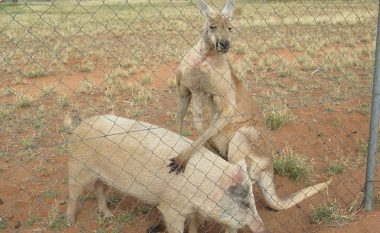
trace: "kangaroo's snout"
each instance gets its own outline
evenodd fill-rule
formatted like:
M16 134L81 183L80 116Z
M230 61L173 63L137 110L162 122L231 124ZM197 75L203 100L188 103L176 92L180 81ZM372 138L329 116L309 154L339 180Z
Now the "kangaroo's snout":
M218 52L226 53L229 49L230 47L230 43L229 41L225 39L220 39L222 40L217 40L216 44L216 48Z

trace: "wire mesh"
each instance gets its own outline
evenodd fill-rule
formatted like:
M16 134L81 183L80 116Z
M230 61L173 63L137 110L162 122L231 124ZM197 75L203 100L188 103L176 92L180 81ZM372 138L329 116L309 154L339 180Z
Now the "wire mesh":
M66 112L78 111L82 119L105 114L111 114L155 125L141 133L167 129L176 132L176 122L178 98L175 75L179 64L187 52L202 37L205 20L196 3L191 1L117 1L82 1L56 0L52 1L0 1L0 128L0 230L12 232L16 230L79 232L141 232L157 223L163 217L154 204L145 202L118 191L116 187L106 189L107 203L114 217L107 220L97 212L96 194L90 189L81 196L75 224L68 227L64 216L69 200L68 162L72 157L67 148L79 142L68 139L74 133L63 124ZM264 196L254 183L255 204L266 228L271 232L316 232L326 225L336 225L354 220L361 204L364 181L374 56L378 2L373 0L357 1L262 1L236 0L232 20L231 47L227 54L230 65L258 107L253 109L257 116L261 116L270 135L276 188L280 196L288 195L309 185L333 179L327 191L321 192L286 210L274 211L267 207ZM193 118L194 111L189 110L183 125L183 135L194 140L200 135L194 125L204 122ZM224 226L217 223L219 219L209 219L197 228L203 232L221 232ZM207 1L217 12L223 9L225 1ZM143 143L143 136L137 144L152 150L152 157L160 156L154 149ZM375 204L380 202L377 184L375 179ZM130 151L118 142L115 147L122 151ZM101 138L97 150L102 150L105 138ZM126 136L123 131L107 137ZM181 220L175 219L170 226L176 226ZM89 132L97 128L89 124ZM110 160L116 152L109 152ZM110 186L118 186L110 180ZM151 183L144 183L149 189ZM172 148L172 153L180 153ZM184 213L176 213L178 218Z

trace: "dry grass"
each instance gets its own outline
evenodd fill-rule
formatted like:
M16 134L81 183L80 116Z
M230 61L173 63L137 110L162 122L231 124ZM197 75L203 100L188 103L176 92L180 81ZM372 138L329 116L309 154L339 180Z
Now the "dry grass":
M15 100L14 105L19 108L27 108L32 106L34 102L33 98L29 96L24 95L22 96L17 96Z
M77 64L76 67L78 70L78 71L86 73L93 72L94 68L95 68L95 64L89 61L87 61L80 64Z
M296 119L296 116L292 114L290 110L285 106L287 105L271 105L264 111L266 126L271 130L275 130L281 127L287 123Z
M310 219L311 222L316 224L320 224L322 223L330 225L341 225L345 223L346 222L352 221L355 217L355 213L350 212L344 208L335 203L327 203L315 208L313 214Z
M71 105L71 101L70 101L69 97L68 97L65 95L59 95L56 101L57 105L62 108L65 108L70 106Z
M50 96L56 93L56 86L52 85L47 85L49 86L45 86L41 88L40 95L41 96L43 97Z
M99 91L99 90L95 83L92 82L88 80L82 80L79 85L77 92L77 93L84 94L91 94L98 93Z
M129 88L132 94L133 101L139 104L146 104L151 100L153 96L153 92L147 88L139 85L133 85L135 86L130 86Z
M49 228L56 231L61 231L65 229L66 227L66 220L63 214L60 213L59 208L59 201L55 200L55 202L48 214L47 224L48 228Z
M19 94L12 88L10 87L5 87L1 89L0 92L0 97L9 96L15 96Z
M30 69L25 72L25 76L28 78L37 78L47 76L48 74L44 67L38 66L36 67L34 67Z
M286 147L276 158L273 163L273 167L275 174L283 176L287 176L290 180L294 181L309 180L312 172L312 168L308 161L307 161L305 156L292 150L292 149Z

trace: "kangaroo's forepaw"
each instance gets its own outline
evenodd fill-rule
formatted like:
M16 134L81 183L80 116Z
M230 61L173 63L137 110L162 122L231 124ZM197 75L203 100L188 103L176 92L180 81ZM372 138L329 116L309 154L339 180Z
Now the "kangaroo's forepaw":
M174 172L177 174L179 174L181 171L184 172L187 162L187 160L183 160L180 156L176 156L178 157L172 158L169 160L171 161L170 164L167 166L170 167L169 173Z

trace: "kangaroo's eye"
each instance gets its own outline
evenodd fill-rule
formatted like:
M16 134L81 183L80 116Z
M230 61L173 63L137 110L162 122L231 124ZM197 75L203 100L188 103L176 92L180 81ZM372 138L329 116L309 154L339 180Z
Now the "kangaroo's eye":
M232 31L232 27L229 27L228 30L231 31Z
M216 26L210 26L210 29L216 29Z

